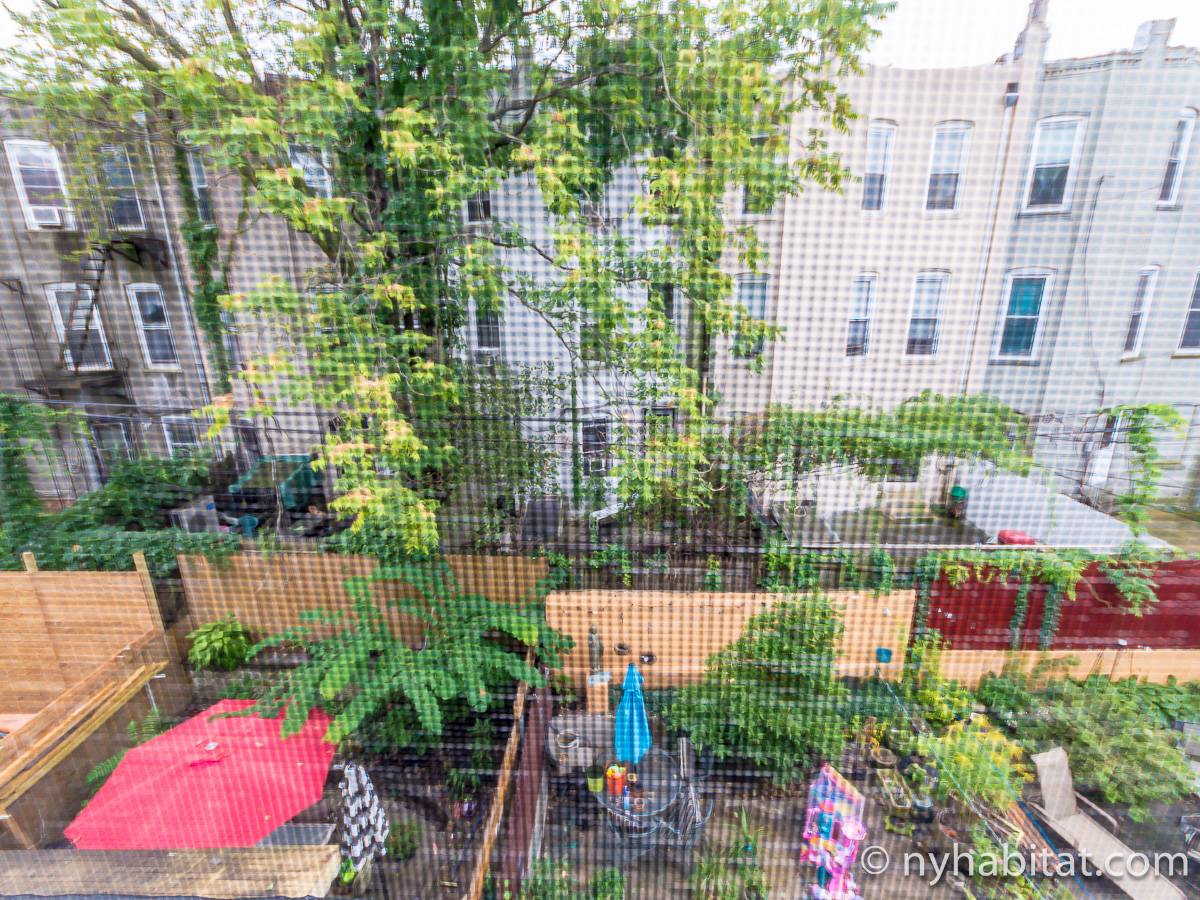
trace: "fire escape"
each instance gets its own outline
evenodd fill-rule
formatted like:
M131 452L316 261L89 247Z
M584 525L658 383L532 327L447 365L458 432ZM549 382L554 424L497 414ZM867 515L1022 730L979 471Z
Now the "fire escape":
M126 405L133 402L127 376L131 337L121 333L115 347L112 339L118 334L104 333L109 344L106 365L95 365L95 342L100 340L98 304L103 280L113 256L118 256L141 268L151 266L168 267L168 257L165 242L158 238L120 234L90 242L86 253L79 262L69 308L59 310L62 337L52 358L44 351L54 346L55 334L43 335L34 330L33 323L44 320L44 315L36 312L45 301L31 300L20 279L6 279L2 282L19 296L36 350L40 375L24 383L26 388L47 398L77 402L108 402ZM50 303L60 302L52 297Z

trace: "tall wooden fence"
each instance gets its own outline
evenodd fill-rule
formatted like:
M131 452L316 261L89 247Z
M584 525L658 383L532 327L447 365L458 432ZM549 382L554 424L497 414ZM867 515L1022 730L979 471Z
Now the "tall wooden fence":
M26 572L0 574L0 714L33 714L132 641L152 629L163 629L158 607L144 558L136 556L136 572L40 572L31 553L25 555Z
M193 627L232 615L257 635L264 635L302 624L301 614L317 608L333 612L349 610L353 603L344 585L349 578L368 576L378 568L377 560L363 556L289 552L272 554L242 553L215 564L202 557L179 557L179 568ZM543 559L508 556L446 556L462 592L483 595L497 602L515 603L532 597L536 584L547 576L548 568ZM399 582L379 582L372 586L373 596L382 608L389 600L416 594L410 586ZM418 624L392 611L387 613L398 633L411 639L419 635Z
M554 592L546 599L547 622L574 638L575 646L565 661L564 672L581 684L590 670L588 639L590 625L596 625L604 647L603 667L618 678L628 662L637 663L649 688L670 687L700 679L707 657L739 638L748 619L783 599L783 595L759 593L671 593L623 591ZM912 590L900 590L879 597L867 592L829 592L842 614L844 628L838 660L839 675L864 676L876 673L895 679L901 674L910 632L914 600ZM891 663L878 665L875 650L882 647L891 650Z

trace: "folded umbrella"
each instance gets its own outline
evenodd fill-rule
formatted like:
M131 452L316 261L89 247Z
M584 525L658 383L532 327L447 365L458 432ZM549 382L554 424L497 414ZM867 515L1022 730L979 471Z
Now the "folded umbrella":
M623 685L623 695L616 712L614 739L614 747L618 761L637 764L652 745L650 730L642 689L643 678L634 664L629 663Z
M299 733L287 738L280 738L282 718L266 719L254 715L221 716L248 708L254 701L224 700L158 737L129 751L103 786L64 832L78 849L99 850L202 849L251 846L321 798L335 747L323 739L330 717L315 710Z

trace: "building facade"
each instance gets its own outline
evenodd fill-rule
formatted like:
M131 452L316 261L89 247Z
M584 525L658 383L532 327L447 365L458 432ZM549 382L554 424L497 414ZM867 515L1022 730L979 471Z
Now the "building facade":
M197 444L202 437L192 414L212 398L207 358L190 303L172 161L135 127L115 134L101 148L95 172L85 169L28 110L5 104L0 107L0 294L4 306L0 354L0 390L47 404L72 408L82 416L83 430L61 429L59 448L50 448L37 483L46 496L67 500L99 485L114 462L141 452L168 454ZM92 203L78 201L85 185Z

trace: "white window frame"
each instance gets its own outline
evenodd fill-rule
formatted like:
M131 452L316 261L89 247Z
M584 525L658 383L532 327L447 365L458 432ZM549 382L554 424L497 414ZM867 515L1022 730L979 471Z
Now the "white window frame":
M1041 118L1035 125L1035 133L1030 152L1029 163L1023 190L1022 211L1030 213L1051 213L1069 211L1072 205L1074 189L1078 174L1079 162L1087 126L1087 117L1082 115L1065 114ZM1034 183L1037 156L1043 134L1043 127L1067 123L1075 123L1074 138L1062 200L1056 205L1030 205L1031 194Z
M864 182L863 195L860 201L860 210L869 213L881 213L887 208L887 196L890 183L894 149L898 129L896 123L888 120L877 119L870 122L867 131L867 139L864 157ZM867 167L870 161L871 141L871 133L878 130L887 134L887 141L882 172L871 172ZM875 208L865 206L866 198L866 176L876 174L884 176L879 198L879 206Z
M133 283L126 285L126 295L130 304L131 312L147 368L159 371L179 371L181 366L178 347L170 320L170 313L165 293L160 285L153 283ZM137 292L157 292L162 302L165 321L165 329L154 325L153 330L165 330L169 336L175 359L174 363L153 362L145 332L147 327L143 320L140 306L137 299Z
M192 193L196 208L197 216L202 224L207 227L215 227L215 214L212 197L212 193L203 159L199 148L189 147L186 152Z
M965 183L965 172L969 155L970 145L973 128L973 123L965 120L953 120L938 123L933 129L924 203L924 211L931 213L949 213L957 211L960 207L962 194ZM938 138L941 134L961 133L963 137L957 164L955 189L953 206L947 207L929 207L931 182L935 174L950 174L948 173L934 173L933 168L937 155Z
M914 277L909 311L904 334L904 358L913 360L936 359L940 348L942 316L948 300L949 292L950 272L943 270L921 270ZM921 281L934 278L940 282L941 288L936 309L935 324L932 340L933 344L931 353L913 353L908 350L911 339L912 326L915 316L918 292L917 288Z
M129 190L137 210L138 220L137 224L117 224L113 219L111 208L105 211L111 225L118 231L140 232L146 230L146 221L145 212L137 188L137 178L127 146L120 144L104 145L101 149L102 156L117 155L117 163L123 163L129 174L130 185ZM108 182L108 171L104 168L105 184L106 190L113 193L113 199L121 199L115 193L118 189Z
M998 320L992 350L992 359L996 361L1009 362L1031 362L1038 358L1043 330L1042 326L1047 305L1051 299L1056 272L1052 269L1041 267L1025 267L1011 270L1006 273L1000 304ZM1008 307L1010 302L1013 283L1017 278L1040 278L1044 279L1041 301L1030 351L1027 355L1001 353L1005 326L1008 319Z
M1126 322L1125 332L1122 336L1122 360L1138 358L1141 354L1149 313L1152 306L1160 266L1146 266L1138 271L1134 287L1134 296ZM1128 338L1134 315L1139 315L1138 327L1133 348L1127 348ZM1147 278L1145 293L1141 298L1141 307L1138 307L1138 292L1143 277Z
M1156 205L1160 208L1177 208L1180 188L1187 164L1190 146L1196 124L1197 110L1192 108L1185 108L1180 113L1175 122L1176 131L1180 123L1184 123L1184 130L1177 156L1172 156L1169 148L1167 159L1160 182ZM1165 185L1167 173L1173 160L1175 164L1173 179L1168 197L1162 197L1162 189ZM1172 133L1171 150L1174 144L1174 133Z
M131 460L133 456L129 423L123 420L91 418L88 422L89 431L91 442L102 467L106 468L110 461L104 458L105 447L103 447L96 432L97 427L115 426L119 431L124 449L124 460Z
M289 165L299 172L303 181L316 197L323 199L331 199L333 195L333 177L331 169L329 155L323 150L318 150L306 145L294 142L288 142ZM302 154L307 157L314 163L320 166L323 174L318 183L310 182L306 176L305 161L301 158Z
M844 356L849 359L859 359L866 358L870 352L871 327L876 298L877 284L877 273L871 272L862 272L855 275L852 281L851 306L850 313L847 318L846 340L844 347ZM866 322L866 327L863 339L863 351L852 355L849 351L852 325L857 322ZM857 301L857 288L861 282L869 285L868 292L866 316L857 315L854 305Z
M770 302L771 279L768 273L743 273L735 276L735 293L734 298L736 303L746 307L747 318L755 321L764 322L768 321ZM753 315L748 305L743 300L743 285L760 284L764 286L761 315ZM755 347L753 351L745 354L735 354L736 358L747 359L753 359L761 354L764 348L764 342L760 341ZM736 331L734 337L736 346Z
M608 416L590 416L580 420L580 456L585 475L593 476L598 475L603 476L611 469L612 435L612 419ZM603 450L598 452L585 450L584 431L586 427L594 427L602 424L605 428L605 438Z
M27 230L34 231L54 230L74 230L74 217L68 193L65 174L57 147L46 141L27 139L11 139L4 142L6 155L9 167L25 219ZM61 206L36 208L51 208L59 210L62 226L46 226L37 222L33 211L35 207L29 201L25 184L20 168L15 158L15 150L21 147L35 147L48 149L52 155L55 171L59 180L63 197Z
M1176 344L1175 356L1200 356L1200 346L1190 347L1183 347L1183 341L1187 331L1188 321L1193 312L1200 318L1200 270L1197 270L1192 283L1190 292L1187 296L1187 306Z
M201 447L201 435L195 419L189 416L162 416L161 424L169 456L174 456L178 447L190 447L198 449ZM171 436L171 426L190 426L196 441L192 444L184 444L176 445Z
M496 340L494 345L490 344L485 345L481 340L481 328L484 324L480 317L486 314L476 306L474 310L474 331L476 350L480 353L491 356L501 356L503 341L501 330L502 318L498 310L491 310L490 315L496 316L495 331Z
M93 310L92 320L95 324L95 336L99 337L104 356L104 363L99 365L81 365L76 367L70 349L67 331L58 302L57 294L61 292L75 292L81 290L80 284L70 282L45 284L44 289L51 314L52 322L56 331L63 360L72 371L84 372L93 371L112 371L112 359L98 303ZM90 287L81 288L91 293Z

